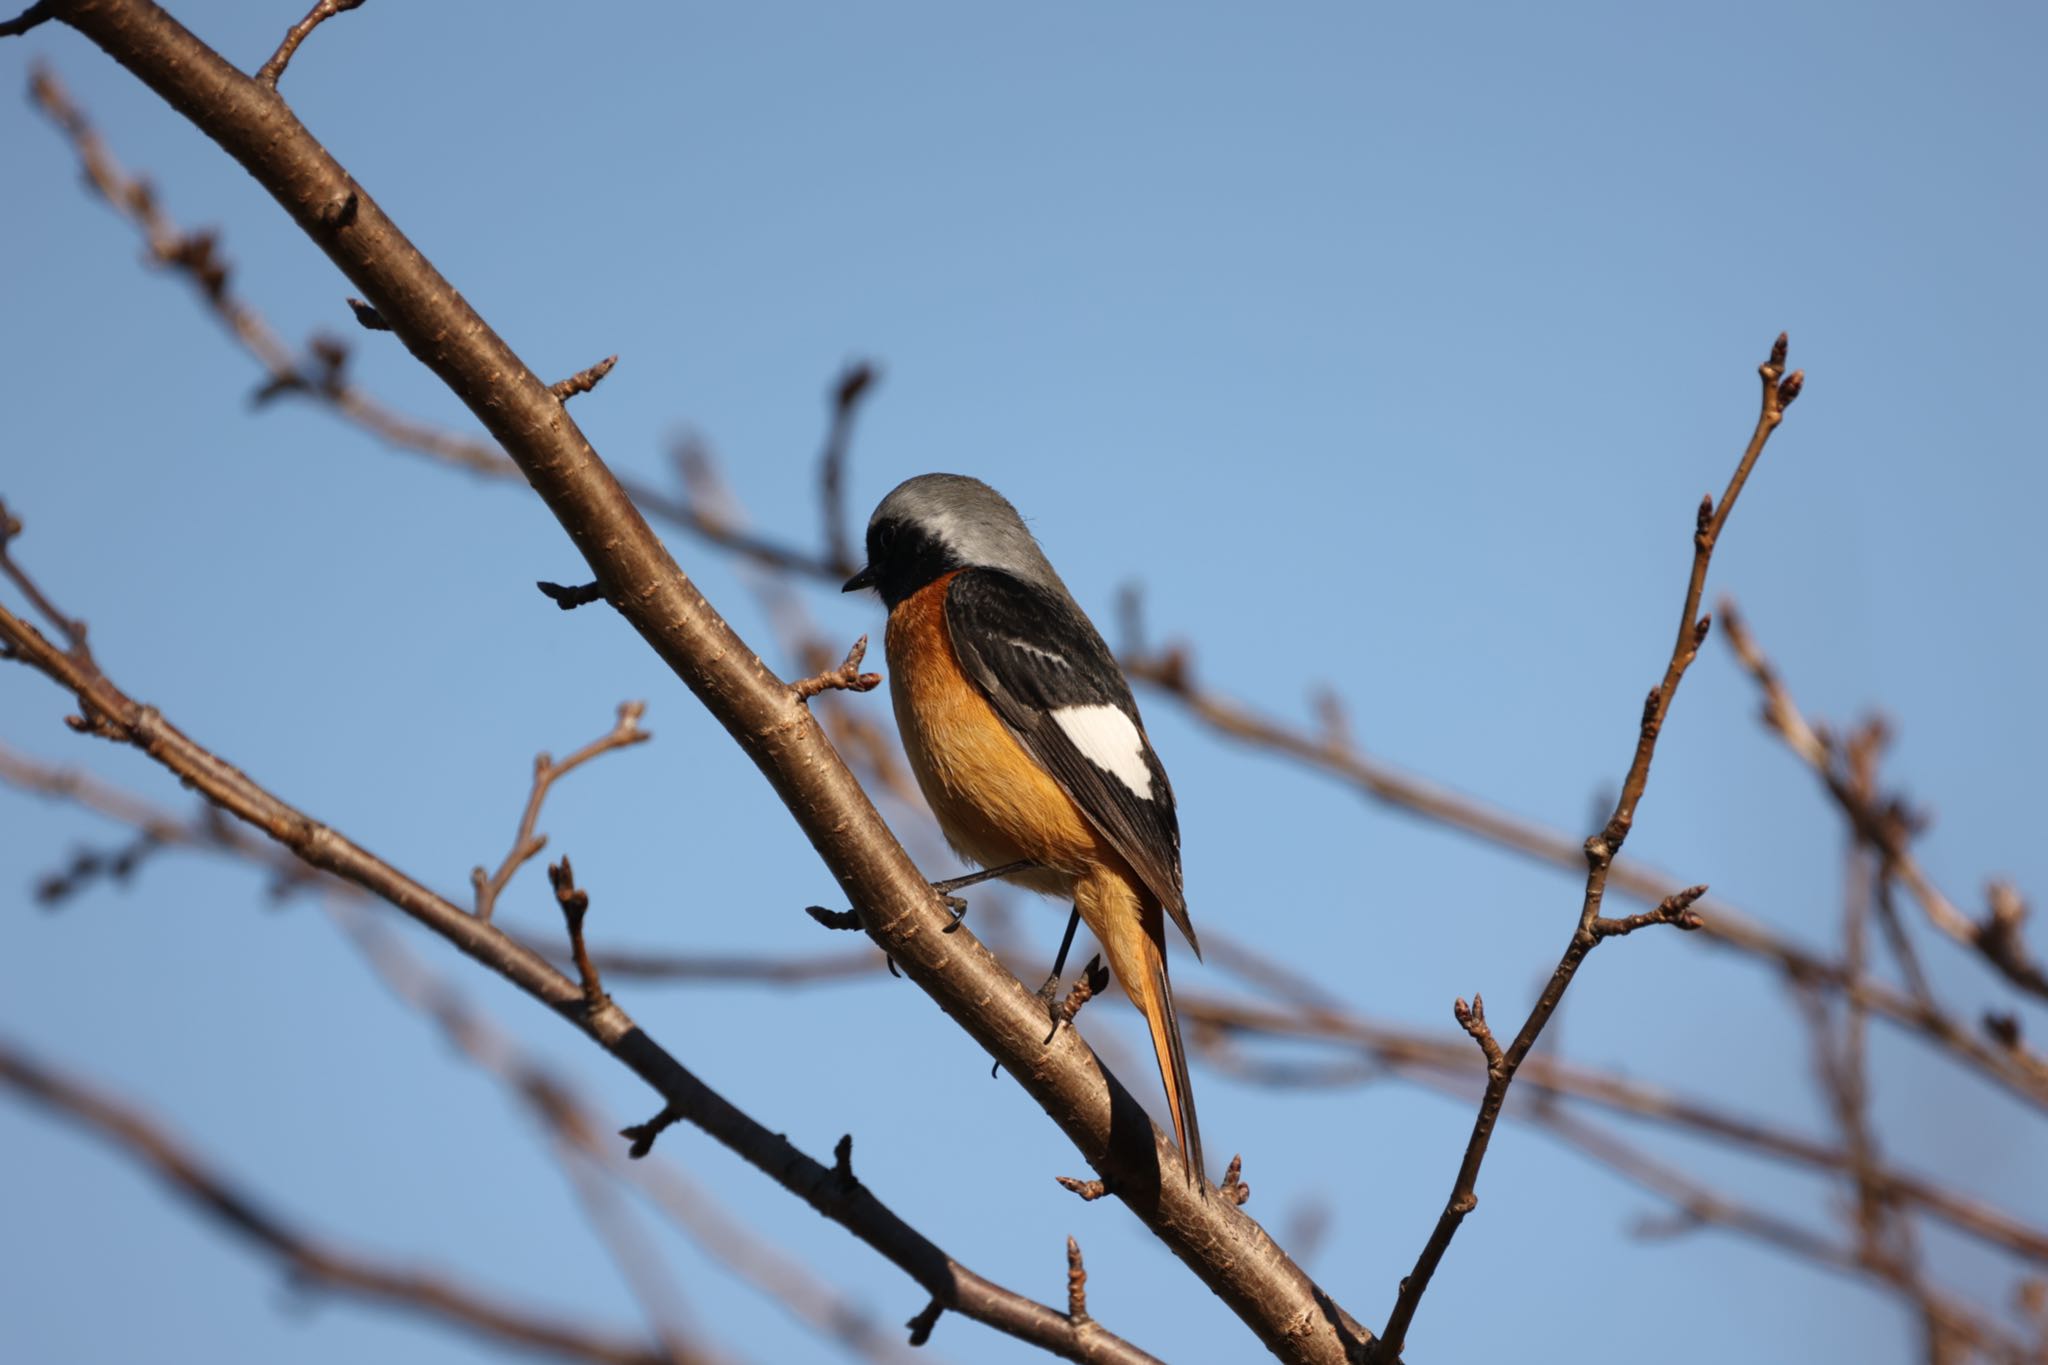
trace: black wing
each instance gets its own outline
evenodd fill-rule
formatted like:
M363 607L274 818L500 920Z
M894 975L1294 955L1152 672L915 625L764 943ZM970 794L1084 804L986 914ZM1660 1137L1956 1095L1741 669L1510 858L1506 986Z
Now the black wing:
M949 584L945 606L949 634L960 665L988 698L1003 721L1139 875L1200 954L1183 896L1177 815L1169 781L1148 740L1127 681L1093 624L1064 594L1043 590L997 569L975 568L958 573Z

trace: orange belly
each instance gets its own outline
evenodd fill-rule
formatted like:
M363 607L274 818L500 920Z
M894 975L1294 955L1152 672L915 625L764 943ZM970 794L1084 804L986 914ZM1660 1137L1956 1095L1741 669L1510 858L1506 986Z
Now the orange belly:
M886 635L892 701L909 763L949 843L962 856L987 868L1027 859L1042 865L1040 870L1007 879L1048 894L1071 896L1076 879L1105 866L1123 870L1124 864L1062 788L1031 757L957 663L943 613L950 573L898 604L889 617Z

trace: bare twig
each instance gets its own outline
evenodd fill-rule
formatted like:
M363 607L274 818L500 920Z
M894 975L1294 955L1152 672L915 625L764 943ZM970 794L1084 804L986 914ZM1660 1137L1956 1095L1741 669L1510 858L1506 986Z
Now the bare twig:
M12 544L24 530L24 523L0 499L0 573L13 583L43 620L64 638L67 649L75 659L89 664L91 660L86 622L65 615L12 556Z
M298 48L319 25L341 13L361 7L365 0L318 0L308 14L290 29L274 53L256 72L254 81L274 91L286 67Z
M868 637L864 634L852 645L841 665L791 683L791 691L797 700L807 700L827 690L870 691L882 683L882 674L859 671L867 649Z
M0 23L0 38L22 35L54 17L54 5L45 0L39 0L14 18Z
M2016 987L2039 998L2048 999L2048 969L2030 953L2022 932L2026 908L2012 887L1994 882L1988 893L1989 910L1981 921L1973 921L1935 884L1914 853L1910 842L1919 822L1901 798L1885 796L1873 783L1861 787L1854 778L1852 746L1838 742L1828 729L1808 723L1770 660L1766 657L1729 600L1720 603L1730 647L1763 693L1763 721L1816 774L1858 837L1883 858L1882 876L1901 882L1940 932L1980 957Z
M567 611L602 600L605 595L603 584L594 581L578 585L564 585L547 581L538 581L535 586L562 610Z
M638 727L646 706L642 701L621 703L613 729L556 763L546 751L536 755L528 798L512 845L494 873L480 865L471 870L475 916L487 922L491 919L499 896L519 868L545 848L546 836L535 831L542 806L554 783L597 756L652 739L651 733Z
M1247 1202L1251 1195L1250 1185L1242 1179L1242 1154L1234 1154L1227 1167L1224 1178L1218 1188L1222 1195L1233 1203L1240 1206Z
M614 354L551 386L550 391L560 400L565 402L571 397L592 391L612 370L618 362L618 356Z
M861 563L853 547L845 504L844 470L850 448L852 425L862 397L871 390L880 373L869 361L857 361L847 366L833 386L831 419L820 460L820 499L827 561L833 573L843 577L852 574Z
M1051 1010L1052 1029L1055 1034L1062 1025L1071 1024L1078 1013L1097 993L1107 988L1110 978L1108 970L1102 963L1100 956L1096 955L1090 959L1072 988ZM1051 1041L1052 1034L1048 1033L1047 1042Z
M356 321L365 331L389 332L393 329L376 308L362 299L350 297L346 301Z
M1074 1237L1068 1236L1067 1241L1068 1288L1068 1320L1078 1326L1090 1322L1086 1304L1086 1284L1087 1276L1078 1242Z
M0 1042L0 1082L103 1136L150 1169L182 1198L284 1264L294 1275L348 1295L456 1325L498 1341L565 1357L624 1365L661 1365L672 1358L665 1352L599 1329L544 1317L510 1301L491 1297L431 1271L394 1267L369 1256L342 1248L299 1228L240 1187L224 1173L128 1105L66 1077L5 1042Z
M1620 918L1600 917L1592 921L1591 928L1596 939L1626 935L1642 928L1654 925L1671 925L1688 932L1701 928L1704 922L1693 907L1707 892L1708 887L1702 884L1686 888L1667 897L1652 910ZM1860 974L1861 963L1851 963L1851 970Z
M1758 420L1748 445L1716 508L1711 494L1702 501L1696 521L1693 561L1675 641L1662 680L1646 700L1633 757L1612 814L1604 829L1586 841L1587 880L1578 922L1569 945L1514 1041L1504 1051L1494 1042L1477 1005L1469 1011L1459 1001L1458 1019L1482 1046L1488 1060L1488 1081L1460 1168L1443 1211L1412 1272L1402 1282L1377 1351L1381 1360L1400 1355L1407 1330L1435 1271L1463 1219L1477 1204L1476 1181L1510 1084L1589 953L1600 941L1601 908L1611 867L1633 825L1637 806L1645 790L1656 743L1679 685L1707 633L1708 621L1698 613L1712 553L1729 515L1767 441L1804 385L1802 372L1785 373L1788 339L1781 334L1759 372L1762 390ZM1678 923L1704 888L1672 897L1669 923Z
M584 940L584 924L589 902L587 893L575 885L573 870L567 856L548 867L549 881L565 921L573 960L578 972L586 1007L593 1012L602 1009L610 1000L602 988L599 971L592 962Z

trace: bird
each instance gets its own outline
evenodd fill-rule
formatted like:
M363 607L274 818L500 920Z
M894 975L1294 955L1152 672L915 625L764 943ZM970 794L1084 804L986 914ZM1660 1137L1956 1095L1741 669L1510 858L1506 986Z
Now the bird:
M885 640L892 703L908 762L948 842L958 854L988 870L1027 863L1003 877L1028 889L1068 899L1102 946L1113 974L1146 1018L1178 1144L1193 1184L1203 1177L1201 1143L1184 1046L1170 988L1164 920L1171 917L1199 959L1201 953L1184 894L1175 798L1122 670L1012 504L986 482L958 474L930 473L902 482L878 504L865 530L866 565L845 582L843 591L874 589L888 610Z

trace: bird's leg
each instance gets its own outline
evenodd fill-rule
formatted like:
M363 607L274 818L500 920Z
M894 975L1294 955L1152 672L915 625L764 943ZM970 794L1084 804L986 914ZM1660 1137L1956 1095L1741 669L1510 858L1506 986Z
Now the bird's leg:
M1064 967L1081 919L1079 910L1076 906L1072 911L1050 974L1038 992L1039 997L1045 1002L1049 1010L1055 1008L1055 999L1064 971Z
M972 885L1029 870L1037 864L1027 859L930 884L952 913L952 921L943 932L950 933L957 929L968 908L967 901L950 893Z

